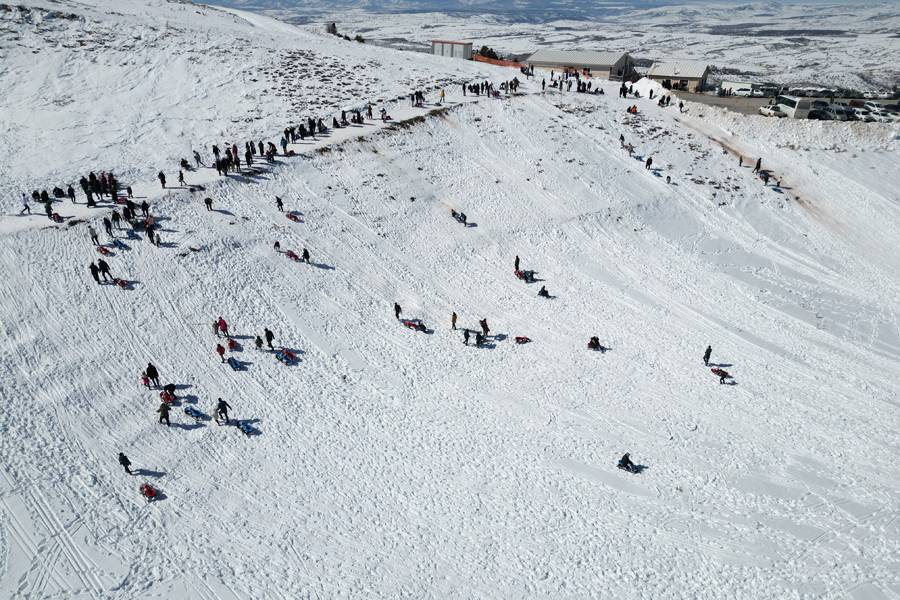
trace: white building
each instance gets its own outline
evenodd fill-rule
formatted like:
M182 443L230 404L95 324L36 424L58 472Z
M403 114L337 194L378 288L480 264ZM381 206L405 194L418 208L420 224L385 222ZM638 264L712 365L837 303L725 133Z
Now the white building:
M630 74L633 68L633 60L628 54L619 52L577 51L568 51L543 49L533 53L526 63L539 68L544 68L585 72L591 76L606 78L624 78Z
M438 40L432 40L432 54L440 56L465 59L466 60L472 60L473 54L473 44L470 42L465 42Z
M701 92L706 86L709 73L709 67L706 63L687 61L680 61L676 62L658 62L653 64L648 72L647 78L660 81L665 88L685 90L692 92Z

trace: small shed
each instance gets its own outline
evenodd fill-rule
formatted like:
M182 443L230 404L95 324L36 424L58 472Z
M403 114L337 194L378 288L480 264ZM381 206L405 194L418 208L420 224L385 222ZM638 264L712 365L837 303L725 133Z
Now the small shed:
M472 60L473 56L473 46L472 42L451 41L441 40L432 40L432 54L440 56L465 59L466 60Z
M692 92L701 92L706 86L709 73L709 66L705 63L689 61L678 61L676 62L658 62L653 64L649 70L647 76L651 80L660 81L664 87L669 89L684 90Z
M527 62L536 67L583 72L591 76L611 79L615 78L620 79L629 76L633 68L633 60L627 53L615 52L585 51L580 50L570 51L542 49L531 55Z

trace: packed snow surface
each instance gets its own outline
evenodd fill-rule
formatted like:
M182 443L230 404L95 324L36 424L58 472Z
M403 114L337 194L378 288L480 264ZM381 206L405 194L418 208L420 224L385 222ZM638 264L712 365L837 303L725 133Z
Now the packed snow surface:
M789 121L742 116L696 105L660 107L645 97L655 84L639 82L642 99L619 99L617 83L600 82L604 96L540 89L541 72L511 97L462 96L460 82L486 79L498 85L519 72L339 41L261 17L178 2L38 2L4 10L3 64L4 208L0 216L2 409L0 419L0 598L167 598L900 598L900 316L900 253L896 125ZM222 178L209 166L211 144L279 141L281 129L311 115L326 118L370 100L393 116L289 146L297 154ZM114 207L87 208L76 180L89 171L113 171L156 216L163 243L157 248L128 226L107 237L100 222ZM78 203L55 202L64 223L52 223L33 202L33 216L18 216L20 192L75 184ZM177 390L171 428L157 423L158 391L142 387L139 377L149 360ZM88 224L99 230L113 274L133 289L94 284L87 265L101 257L88 239ZM216 356L212 321L227 320L244 370L234 371ZM299 360L288 366L252 343L266 326ZM198 148L206 166L185 172L187 186L176 185L179 158ZM482 318L492 330L483 348L463 345L462 329L478 330ZM231 426L210 419L219 396L231 404ZM636 475L615 468L624 451L646 469ZM429 332L407 329L393 317L396 301L404 319L421 319ZM513 276L514 257L540 281L528 285ZM137 490L146 481L160 490L157 500L146 503ZM429 105L414 109L406 94L425 89ZM772 176L767 186L751 171L758 157ZM137 474L128 476L115 459L127 453ZM718 366L732 375L724 386L709 370ZM309 249L309 265L285 256ZM451 219L451 210L466 212L467 228ZM598 336L605 351L588 351L589 337ZM168 174L168 189L154 180L159 169ZM448 102L434 106L441 85ZM208 415L195 421L186 406ZM700 357L712 345L709 368Z

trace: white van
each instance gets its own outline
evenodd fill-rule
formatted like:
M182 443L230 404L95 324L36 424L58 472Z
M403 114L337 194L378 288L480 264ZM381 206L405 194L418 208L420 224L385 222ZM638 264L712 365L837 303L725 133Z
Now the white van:
M780 110L789 117L797 119L807 118L812 106L812 100L805 98L800 98L795 96L779 95L775 101L775 105L779 106Z

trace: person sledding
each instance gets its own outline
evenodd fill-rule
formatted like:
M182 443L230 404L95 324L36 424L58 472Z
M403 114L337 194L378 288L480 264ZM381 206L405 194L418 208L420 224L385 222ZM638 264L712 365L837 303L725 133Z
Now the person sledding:
M602 345L600 344L598 336L592 336L589 341L587 345L588 349L595 351L598 351L602 349Z
M546 298L550 298L550 293L546 290L545 286L542 286L539 291L537 295L540 297Z
M515 339L515 343L518 344L526 344L531 342L530 338L526 336L516 336Z
M238 350L238 342L234 339L232 338L228 338L227 343L228 350L233 352Z
M731 376L728 372L723 369L719 368L712 368L711 371L715 376L719 377L720 384L725 384L727 379L731 378Z
M292 365L297 361L297 357L295 353L290 350L286 348L281 348L275 355L276 359L286 365Z
M636 473L637 471L636 465L632 462L630 458L629 453L625 453L619 461L617 465L618 468L627 471L631 473Z
M174 394L165 389L160 392L159 396L162 402L167 405L171 405L175 400Z
M225 351L225 347L220 344L217 344L215 349L216 353L220 356L221 362L225 363L225 357L224 359Z
M416 320L407 320L402 320L402 324L408 328L421 332L427 332L427 327L423 322Z
M158 492L150 483L144 483L140 486L139 490L143 497L149 502L153 501L158 497Z
M226 425L230 422L229 420L228 411L231 407L226 401L221 398L218 398L215 413L217 420L222 420Z

